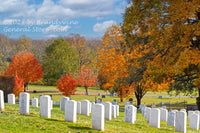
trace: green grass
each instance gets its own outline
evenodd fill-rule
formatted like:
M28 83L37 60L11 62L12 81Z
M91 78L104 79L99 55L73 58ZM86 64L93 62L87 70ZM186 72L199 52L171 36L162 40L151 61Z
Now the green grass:
M17 112L19 112L19 104L13 105L5 103L5 110L4 112L0 112L0 132L5 133L9 133L13 132L17 133L22 132L29 132L34 133L43 132L47 133L58 132L56 133L64 132L68 133L77 132L82 132L86 133L91 132L99 132L92 129L91 120L91 116L89 116L77 115L77 121L76 123L66 122L64 120L64 112L60 110L58 106L54 106L52 111L51 114L51 118L44 118L39 116L39 108L34 108L30 106L30 114L28 115L21 115ZM135 123L136 124L125 123L124 120L124 109L120 108L120 116L110 121L105 120L105 131L103 132L116 132L141 133L175 133L174 131L174 127L170 126L167 126L166 122L161 122L161 127L160 129L151 127L149 127L149 125L141 114L139 110L137 114L137 119ZM197 131L187 128L187 132L190 133L197 133ZM189 123L187 125L189 128Z

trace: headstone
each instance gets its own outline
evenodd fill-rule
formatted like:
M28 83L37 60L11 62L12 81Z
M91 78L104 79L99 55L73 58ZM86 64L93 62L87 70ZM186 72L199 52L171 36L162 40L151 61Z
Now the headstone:
M89 103L91 103L87 100L82 100L81 103L81 114L84 115L89 116L90 115L89 112Z
M101 100L97 100L96 103L101 103Z
M61 102L57 101L52 104L54 105L60 105L60 103Z
M38 109L38 98L32 98L32 107L37 107Z
M105 108L105 119L110 120L112 119L112 104L109 102L105 102L104 106Z
M29 102L30 104L29 100L30 102L30 97L29 93L23 92L21 94L20 92L19 103L19 113L21 114L25 114L23 115L28 114L29 114Z
M61 100L60 106L60 110L63 111L65 110L65 101L71 100L68 98L70 97L62 97Z
M161 118L161 121L167 121L168 114L168 110L164 109L160 109L161 113L160 112L161 117L160 115Z
M148 123L149 123L151 115L151 108L147 108L147 114L146 118Z
M159 99L162 99L164 97L160 96L159 95Z
M186 112L186 109L182 109L179 111L183 111Z
M127 105L125 108L125 120L123 121L134 124L135 120L135 115L136 117L135 113L136 107L135 107L132 105Z
M51 97L48 95L43 95L45 96L41 96L40 99L40 116L42 117L51 118L51 110L50 106L52 105L50 105Z
M197 114L193 113L190 117L190 128L193 129L199 130L199 114Z
M65 102L65 121L70 122L76 122L77 118L77 102L73 100L69 100Z
M112 101L112 105L118 105L118 103L114 101Z
M15 104L15 95L13 94L8 94L8 103L11 104Z
M4 111L4 93L1 89L0 91L0 110L3 111Z
M139 107L140 111L141 110L145 107L145 104L140 104Z
M193 111L188 111L188 121L190 121L192 115L196 113Z
M167 123L168 126L175 126L175 120L176 112L172 111L170 112L168 112L168 116Z
M146 120L148 116L148 112L150 108L149 107L145 107L144 112L144 117Z
M165 102L165 105L170 105L170 103L169 102Z
M98 96L100 96L100 93L98 93Z
M156 108L156 105L152 105L152 108Z
M92 103L90 101L89 103L89 113L91 113L92 107Z
M50 100L50 108L52 111L53 107L53 100Z
M104 105L102 104L95 104L94 106L93 104L92 111L92 129L97 130L104 131Z
M116 118L116 106L114 105L112 105L112 117L115 118Z
M163 109L167 109L166 106L162 106L161 108Z
M77 113L81 114L81 102L77 102Z
M182 111L180 111L176 113L175 122L175 131L186 133L186 128L187 122L186 118L187 118L186 112Z
M152 127L160 128L160 110L156 108L152 108L150 112L151 113L150 116L149 126Z
M119 105L115 105L116 107L116 116L119 116Z

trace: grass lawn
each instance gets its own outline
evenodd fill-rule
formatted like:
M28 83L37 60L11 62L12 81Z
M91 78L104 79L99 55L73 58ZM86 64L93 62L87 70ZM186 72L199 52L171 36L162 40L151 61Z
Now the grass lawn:
M22 132L29 132L33 133L42 132L48 133L57 132L57 133L64 132L68 133L77 132L82 132L86 133L93 132L100 132L98 131L92 130L91 120L91 116L89 116L77 115L77 121L76 123L66 122L64 120L64 112L60 110L58 106L54 106L52 111L51 113L51 117L50 119L46 118L43 118L39 116L39 108L34 108L30 106L30 114L28 115L21 115L17 112L19 112L19 104L13 105L5 103L5 110L6 111L0 112L0 132L5 133L3 132L9 133L13 132L17 133ZM174 127L170 126L167 126L166 122L161 122L161 127L160 129L151 127L149 127L149 125L141 114L140 110L137 113L137 119L135 123L136 124L125 123L124 120L124 109L120 107L120 116L110 121L105 120L105 132L109 133L114 132L118 132L123 133L121 132L134 133L175 133L174 131ZM187 128L187 133L198 133L196 132L198 131ZM189 127L189 123L187 123L187 127Z

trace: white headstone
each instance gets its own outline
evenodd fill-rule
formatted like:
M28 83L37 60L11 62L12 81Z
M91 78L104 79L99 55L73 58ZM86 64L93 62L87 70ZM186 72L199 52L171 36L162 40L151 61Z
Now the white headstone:
M38 109L38 98L32 98L32 107L37 107Z
M161 121L167 121L168 114L168 110L164 109L160 109L161 113L160 112L161 117L160 115L161 118Z
M0 91L0 110L3 111L4 111L4 93L1 89Z
M57 101L52 104L54 105L60 105L60 103L61 102Z
M52 111L53 107L53 100L50 100L50 106L51 104L50 108Z
M105 108L105 119L110 120L112 119L112 104L109 102L105 102L104 106Z
M28 114L29 114L29 105L30 101L29 103L30 97L29 93L23 92L21 94L20 92L19 103L19 113L21 114L25 114L23 115Z
M152 108L156 108L156 105L152 105Z
M119 116L119 105L115 105L116 107L116 116Z
M179 111L183 111L186 112L186 109L182 109Z
M165 109L166 109L166 106L163 106L160 108Z
M66 106L65 104L65 121L70 122L76 122L77 118L77 102L73 100L69 100L65 102Z
M102 104L95 104L94 106L93 104L92 111L92 129L97 130L104 131L104 105Z
M15 95L13 94L8 94L8 103L11 104L15 104Z
M160 110L156 108L152 108L150 112L151 113L150 116L149 126L152 127L160 128Z
M118 103L114 101L112 101L112 105L118 105Z
M190 128L193 129L199 130L199 114L197 114L193 113L190 117Z
M137 108L132 105L127 105L125 108L125 120L123 121L134 124L135 120L135 115L136 117L135 112L135 111Z
M146 111L147 115L146 113L147 116L146 117L148 123L150 121L151 113L151 108L147 108L147 113Z
M174 111L170 111L172 112L168 112L168 116L167 125L170 126L175 126L175 120L176 112Z
M84 115L89 116L90 115L89 110L89 103L91 103L87 100L82 100L81 103L81 114Z
M81 114L81 102L77 102L77 113Z
M140 110L143 110L141 109L145 107L145 104L140 104L139 107Z
M190 121L192 115L196 113L193 111L188 111L188 121Z
M186 112L182 111L180 111L176 113L175 124L175 131L186 133L186 128L187 122L186 118L187 118Z
M63 111L65 110L65 101L67 101L71 99L68 97L62 97L61 100L60 106L60 110Z
M114 105L112 105L112 117L115 118L116 118L116 106Z
M89 113L91 113L92 109L92 104L93 103L89 102Z
M145 106L144 113L144 117L146 120L149 114L148 111L150 112L149 108L150 109L152 108L146 107Z
M51 118L51 107L50 109L51 104L50 106L51 97L47 95L43 95L45 96L41 96L40 99L40 116L42 117Z

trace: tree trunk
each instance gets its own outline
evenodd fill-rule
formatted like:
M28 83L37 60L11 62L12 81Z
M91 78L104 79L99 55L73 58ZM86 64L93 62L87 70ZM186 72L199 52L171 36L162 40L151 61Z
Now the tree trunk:
M85 85L86 95L88 95L88 87L86 86Z
M122 101L120 102L123 102L123 98L119 99Z
M141 103L141 98L140 97L136 97L137 99L137 104L138 108Z
M200 109L200 88L198 88L199 97L196 98L196 103L199 111Z
M24 91L25 93L27 89L28 91L28 83L24 83Z

